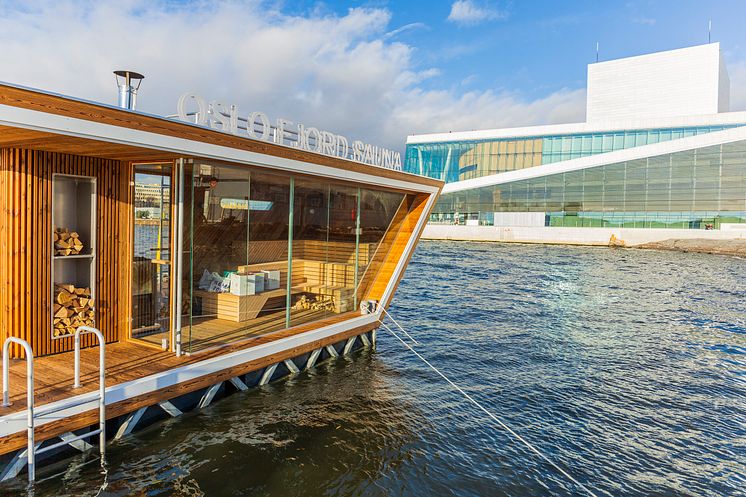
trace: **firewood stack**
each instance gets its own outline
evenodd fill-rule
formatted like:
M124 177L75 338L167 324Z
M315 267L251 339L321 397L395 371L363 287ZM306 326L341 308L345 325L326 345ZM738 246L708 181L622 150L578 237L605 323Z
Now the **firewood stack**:
M53 334L56 337L74 334L75 330L80 326L86 325L90 326L94 326L94 302L91 296L90 288L77 288L73 285L69 284L55 284L55 294L53 326L54 331Z
M314 310L333 311L335 307L333 297L328 296L316 295L314 300L312 300L305 295L301 295L292 308L296 310Z
M53 238L55 250L55 255L60 256L76 255L81 253L84 247L84 245L80 239L77 232L71 232L66 228L56 228L54 231Z

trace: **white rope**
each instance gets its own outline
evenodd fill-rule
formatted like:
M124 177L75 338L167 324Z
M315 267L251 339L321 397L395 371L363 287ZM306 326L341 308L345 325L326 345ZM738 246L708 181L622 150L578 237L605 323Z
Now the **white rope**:
M390 313L388 313L384 306L380 306L381 310L386 314L398 328L400 330L414 343L418 345L419 345L419 342L407 332L404 329L393 317ZM383 321L379 319L379 321L382 325L386 326L383 322Z
M396 335L394 331L387 325L382 321L380 319L379 322L386 330L395 335ZM417 343L416 341L415 343Z
M101 467L103 471L104 479L98 491L94 497L98 497L107 489L108 485L108 469L104 458L102 455L101 460Z
M428 366L445 380L467 399L497 423L505 430L553 467L561 474L586 492L589 496L596 497L594 493L547 457L530 443L514 431L507 425L488 410L433 365L387 326L381 323L384 327L406 347Z

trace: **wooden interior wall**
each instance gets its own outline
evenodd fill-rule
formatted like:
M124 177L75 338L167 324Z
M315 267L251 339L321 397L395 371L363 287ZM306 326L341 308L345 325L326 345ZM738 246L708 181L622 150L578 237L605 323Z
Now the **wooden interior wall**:
M8 335L28 340L37 356L73 350L73 339L69 337L52 340L51 333L52 283L51 278L52 246L52 178L55 173L96 177L96 183L96 325L110 343L124 337L128 328L130 297L128 293L131 263L131 190L130 186L131 168L128 162L24 149L0 148L0 325L3 342ZM23 357L22 350L15 345L11 348L14 357ZM88 334L82 342L84 346L93 344L96 339Z
M379 301L383 306L388 306L389 302L382 302L381 300L399 262L403 256L407 244L412 237L418 237L422 234L416 231L418 221L424 216L428 216L430 212L425 212L429 195L425 194L412 195L406 213L398 229L392 235L393 240L389 241L389 247L383 260L374 273L374 278L365 298ZM394 284L398 285L403 273Z
M366 267L364 268L362 278L358 287L358 293L362 299L375 298L370 296L369 291L386 259L402 224L409 212L414 195L405 195L402 200L397 210L390 221L389 226L383 237L377 245Z

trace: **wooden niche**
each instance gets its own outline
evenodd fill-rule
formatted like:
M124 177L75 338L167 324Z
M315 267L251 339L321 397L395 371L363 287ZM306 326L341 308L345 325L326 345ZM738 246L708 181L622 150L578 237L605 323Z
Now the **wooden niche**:
M0 150L0 328L3 341L8 335L22 338L30 343L36 356L73 350L73 342L71 334L78 325L91 323L101 330L108 343L125 336L128 323L131 256L130 235L131 192L130 187L131 165L127 162L34 150L6 148ZM11 349L13 357L23 357L22 349L14 345ZM93 336L83 337L83 346L96 344Z
M52 182L52 230L51 239L53 244L52 271L52 338L56 339L72 335L78 327L83 325L95 327L96 249L96 178L92 177L61 174L54 174Z

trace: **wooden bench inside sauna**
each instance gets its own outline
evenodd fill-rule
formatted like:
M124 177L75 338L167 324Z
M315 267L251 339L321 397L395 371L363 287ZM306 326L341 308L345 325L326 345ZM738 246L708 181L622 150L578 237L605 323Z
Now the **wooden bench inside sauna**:
M293 255L291 291L294 310L310 309L341 313L354 310L355 277L355 244L344 242L325 242L313 240L295 240L293 247ZM196 307L200 308L202 316L213 316L218 319L242 323L258 318L263 312L284 309L287 299L288 260L280 260L242 265L227 269L241 275L254 274L263 272L279 272L279 284L277 288L266 288L251 295L239 295L226 291L218 292L195 288L193 294ZM372 254L370 244L360 243L358 255L358 282ZM273 242L253 242L259 246L257 252L262 253L261 244L273 244ZM217 260L213 266L219 267Z

